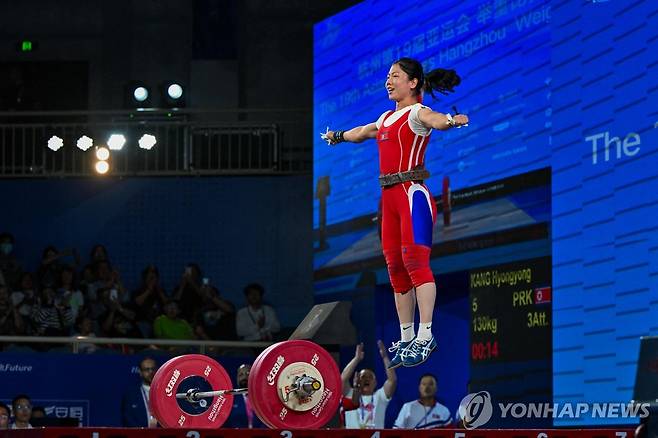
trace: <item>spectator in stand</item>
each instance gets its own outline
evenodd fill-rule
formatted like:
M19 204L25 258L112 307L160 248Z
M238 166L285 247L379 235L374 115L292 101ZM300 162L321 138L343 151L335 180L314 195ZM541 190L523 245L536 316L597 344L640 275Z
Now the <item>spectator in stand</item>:
M5 430L9 428L9 424L10 412L9 407L5 404L1 402L0 403L0 430Z
M93 273L93 281L88 284L86 298L90 303L98 302L100 298L98 293L99 289L112 288L112 270L108 261L98 261L92 265Z
M88 292L92 286L96 281L94 266L92 265L88 265L83 268L79 285L80 289L83 293L83 297L84 295L88 300Z
M264 288L261 284L253 283L248 285L244 288L244 292L247 302L247 306L238 311L236 317L236 329L238 337L242 340L247 341L271 341L273 337L280 329L280 325L275 310L270 306L263 303Z
M107 283L111 283L112 270L106 248L102 245L98 244L91 249L89 262L83 270L82 275L81 285L84 289L83 292L88 303L92 304L97 302L101 299L97 295L97 290L101 288L107 288L112 286ZM95 313L94 317L99 316Z
M0 335L19 335L23 334L24 323L22 317L14 305L9 296L8 288L4 285L0 285Z
M195 332L199 339L208 340L233 340L237 339L235 327L235 307L232 303L221 296L218 289L208 284L205 278L201 288L203 304L197 313L195 320Z
M154 333L156 338L163 339L177 339L181 340L190 339L195 339L193 330L190 324L184 319L179 317L179 313L180 313L178 305L175 301L170 301L165 306L164 311L165 313L157 317L154 323Z
M74 259L74 266L79 265L79 257L77 253L74 249L66 249L62 252L58 252L57 248L53 246L48 246L43 250L41 264L37 272L37 278L41 287L55 287L57 282L59 281L59 275L61 271L65 266L60 260L71 255Z
M63 266L59 262L58 252L55 246L50 245L43 250L42 254L41 263L36 272L36 278L41 287L54 287L60 270Z
M124 394L122 401L122 422L124 427L157 427L157 420L151 415L150 411L149 396L150 386L157 368L157 363L152 359L147 357L141 360L139 367L139 372L141 379L140 386L132 385Z
M32 406L30 398L24 394L20 394L15 397L12 401L12 409L14 416L14 423L11 425L11 429L31 429L32 427L29 421L30 421L32 410Z
M15 241L14 236L6 232L0 233L0 268L1 276L4 280L3 284L7 285L11 288L15 288L19 281L22 270L20 265L13 253L15 246Z
M88 289L87 299L89 300L91 313L92 318L97 318L108 310L106 303L99 295L99 290L113 290L112 296L116 296L116 301L123 303L127 302L127 295L119 274L117 270L112 270L111 265L106 261L98 261L96 267L96 275L97 281L91 285Z
M174 290L173 299L179 303L182 316L192 322L198 310L203 304L203 300L201 288L202 284L202 273L200 268L197 264L191 263L185 267L179 286Z
M106 247L100 244L96 244L92 249L90 253L90 264L93 265L99 263L97 262L105 261L109 263L110 259Z
M76 323L77 333L76 331L75 336L96 337L96 335L93 330L93 322L88 315L82 314L78 319ZM78 343L78 353L84 354L93 353L98 349L97 344L89 343Z
M51 287L47 287L42 290L40 303L33 307L32 319L36 329L36 334L42 336L69 336L74 322L73 314L70 307L66 303L56 299L56 291Z
M133 338L141 338L142 336L135 322L136 312L128 305L121 303L118 294L117 289L100 289L101 302L106 310L99 318L103 334L108 337Z
M10 296L12 302L17 309L24 320L24 332L31 335L34 328L34 326L31 319L35 306L38 305L39 298L35 289L32 274L25 272L21 274L18 290L13 291Z
M132 304L136 312L136 323L144 338L153 338L153 323L156 317L162 314L162 310L167 301L167 298L164 290L160 283L159 271L156 266L150 265L142 271L142 281L141 285L133 294Z
M61 302L65 303L70 307L73 314L74 320L77 319L79 313L84 304L84 297L82 293L75 284L75 273L72 267L64 266L60 272L58 282L58 292L57 297Z

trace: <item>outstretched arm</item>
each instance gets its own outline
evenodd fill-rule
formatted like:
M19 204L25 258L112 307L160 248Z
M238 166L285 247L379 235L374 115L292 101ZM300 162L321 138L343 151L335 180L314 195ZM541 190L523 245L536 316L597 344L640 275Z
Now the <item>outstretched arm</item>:
M397 385L397 376L394 368L389 369L388 366L390 364L390 360L388 356L387 350L385 346L381 340L377 341L379 352L381 357L386 371L387 379L384 384L383 387L386 397L390 399L394 395Z
M377 128L376 123L371 123L366 125L356 127L346 131L329 131L321 134L322 139L327 141L331 146L344 141L355 143L360 143L368 139L376 138L378 129Z
M459 114L452 116L449 114L445 114L433 111L427 108L423 108L418 111L418 117L422 124L427 128L442 130L447 130L455 127L459 127L468 124L469 120L468 116L463 114Z

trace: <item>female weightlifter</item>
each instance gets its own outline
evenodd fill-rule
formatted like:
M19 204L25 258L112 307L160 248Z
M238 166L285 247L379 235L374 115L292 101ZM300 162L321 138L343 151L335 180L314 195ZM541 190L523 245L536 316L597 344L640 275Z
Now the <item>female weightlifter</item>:
M431 328L436 292L434 278L429 266L429 260L432 243L432 231L436 216L436 206L428 188L423 182L430 174L424 168L424 156L432 129L446 130L467 125L469 118L465 115L459 114L453 115L436 112L422 104L423 93L427 92L434 97L434 91L446 94L462 81L454 70L436 69L424 74L421 63L411 58L401 58L390 67L385 84L389 99L396 102L395 112L390 110L383 113L376 122L344 131L329 131L321 134L322 139L333 145L343 142L359 143L376 137L379 151L380 183L382 187L382 246L391 283L395 293L395 302L401 330L401 340L393 343L389 351L396 353L388 367L415 366L425 361L436 347ZM417 335L414 329L416 303L419 309L420 321Z

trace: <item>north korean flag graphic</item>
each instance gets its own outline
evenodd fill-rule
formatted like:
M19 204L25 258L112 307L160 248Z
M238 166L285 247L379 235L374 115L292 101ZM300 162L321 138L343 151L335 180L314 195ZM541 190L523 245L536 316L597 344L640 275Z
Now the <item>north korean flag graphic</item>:
M536 288L534 292L534 300L535 304L550 303L552 299L552 291L551 287L545 287L543 288Z

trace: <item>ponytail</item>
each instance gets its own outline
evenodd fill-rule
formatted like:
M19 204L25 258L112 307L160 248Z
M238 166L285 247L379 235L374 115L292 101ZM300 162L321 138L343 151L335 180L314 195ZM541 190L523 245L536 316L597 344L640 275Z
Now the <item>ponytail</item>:
M436 91L442 94L446 95L454 91L454 87L461 83L461 79L455 70L448 70L437 68L425 74L423 90L428 93L434 98L436 98L434 92Z
M439 68L432 70L427 73L423 72L422 64L413 58L403 57L393 63L398 64L403 71L409 76L410 80L414 79L418 79L418 86L415 91L420 102L422 98L421 90L428 93L434 98L436 98L434 91L446 95L454 91L454 87L460 84L461 80L455 70L448 70Z

